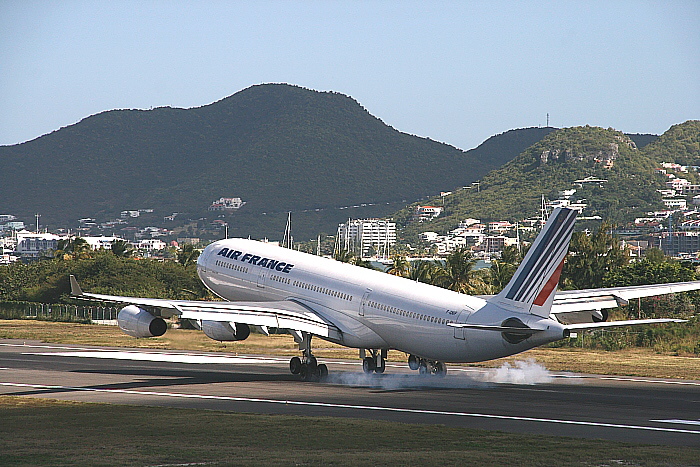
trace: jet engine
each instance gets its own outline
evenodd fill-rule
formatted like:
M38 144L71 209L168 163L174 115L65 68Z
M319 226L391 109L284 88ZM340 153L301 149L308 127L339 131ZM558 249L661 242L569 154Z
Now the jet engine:
M247 324L239 323L232 323L206 320L202 320L201 324L201 328L205 335L213 340L222 341L238 341L245 340L250 334L250 328Z
M154 337L162 336L167 331L167 326L164 320L135 305L129 305L120 310L117 319L119 327L126 334L137 338Z

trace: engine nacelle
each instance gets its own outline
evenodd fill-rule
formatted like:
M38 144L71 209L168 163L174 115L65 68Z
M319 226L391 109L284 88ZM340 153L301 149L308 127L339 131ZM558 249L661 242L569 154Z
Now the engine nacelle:
M222 322L216 321L202 320L201 325L202 330L206 336L214 340L221 341L236 341L245 340L250 334L250 328L247 324Z
M137 338L154 337L162 336L167 331L167 325L163 319L155 316L140 307L133 305L129 305L119 311L117 319L119 327L126 334Z

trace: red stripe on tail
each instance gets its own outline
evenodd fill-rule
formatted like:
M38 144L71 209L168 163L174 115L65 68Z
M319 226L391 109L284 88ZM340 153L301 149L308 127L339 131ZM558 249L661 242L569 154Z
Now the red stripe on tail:
M537 306L542 306L547 300L553 291L556 287L559 281L564 263L564 259L562 261L533 302Z

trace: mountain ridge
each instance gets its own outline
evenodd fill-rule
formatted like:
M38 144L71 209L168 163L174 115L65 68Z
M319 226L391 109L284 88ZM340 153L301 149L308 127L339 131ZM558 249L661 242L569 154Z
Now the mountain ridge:
M490 138L473 150L464 151L444 143L404 133L387 125L350 97L336 92L322 92L289 85L255 85L206 106L183 109L162 106L151 110L111 110L92 115L76 123L22 144L0 147L0 210L26 217L40 211L44 222L54 224L81 217L114 216L124 209L153 208L166 215L174 211L199 216L212 201L222 196L241 196L248 204L232 218L234 234L267 236L280 231L277 225L270 231L259 218L265 213L336 207L371 202L390 204L413 200L467 184L503 164L553 129L535 128L515 130ZM321 231L332 231L344 215L312 220L303 236ZM375 215L387 215L391 210L374 209Z

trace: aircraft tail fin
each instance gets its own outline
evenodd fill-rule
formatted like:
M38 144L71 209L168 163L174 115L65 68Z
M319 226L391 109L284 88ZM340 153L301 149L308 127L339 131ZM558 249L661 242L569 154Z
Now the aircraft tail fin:
M536 239L511 280L503 290L491 300L507 308L527 312L544 317L549 317L552 304L567 252L576 219L577 211L566 208L556 208L552 213L543 229Z

